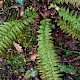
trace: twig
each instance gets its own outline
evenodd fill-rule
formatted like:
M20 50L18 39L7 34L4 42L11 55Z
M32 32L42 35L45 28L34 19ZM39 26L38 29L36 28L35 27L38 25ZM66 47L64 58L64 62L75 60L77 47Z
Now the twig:
M55 47L55 49L60 49L65 51L67 50L60 47ZM70 51L74 53L80 54L80 52L74 51Z
M78 56L78 57L71 60L68 61L71 62L78 60L79 58L80 60L80 56Z
M68 61L69 60L63 61L69 63L70 63L79 59L80 59L80 56L78 56L78 57ZM56 48L59 49L66 51L67 50L60 47L55 47L56 50ZM71 52L80 54L80 52L75 51L71 51Z
M16 5L18 6L15 5L10 7L9 7L5 9L2 8L2 10L0 10L0 12L4 11L3 12L13 8L15 9L21 7L21 6Z

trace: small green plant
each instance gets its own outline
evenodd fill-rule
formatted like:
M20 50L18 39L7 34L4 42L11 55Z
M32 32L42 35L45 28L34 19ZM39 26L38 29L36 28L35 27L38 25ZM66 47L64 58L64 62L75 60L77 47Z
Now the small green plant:
M30 70L28 70L25 75L24 78L27 80L31 77L34 77L37 73L38 75L38 71L34 69Z
M64 42L59 41L58 43L61 48L64 44Z
M71 74L77 74L77 72L74 68L74 67L70 65L68 66L69 65L65 66L67 65L62 65L60 69L63 73L64 72Z
M66 57L67 57L71 55L72 54L74 53L69 50L66 50L65 58Z
M27 63L25 63L23 58L21 54L17 54L15 58L13 57L7 60L6 64L13 68L13 70L17 70L18 69L22 72L26 71L25 70L25 64Z

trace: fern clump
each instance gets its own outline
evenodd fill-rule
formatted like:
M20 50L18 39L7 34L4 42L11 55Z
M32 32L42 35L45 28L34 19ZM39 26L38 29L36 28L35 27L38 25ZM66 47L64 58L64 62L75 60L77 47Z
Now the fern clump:
M8 22L4 22L1 26L0 24L0 56L3 52L4 50L5 52L6 48L9 48L11 44L12 44L15 39L16 41L17 35L23 34L22 33L22 31L27 27L24 25L28 25L34 21L32 18L29 18L25 20L18 20L20 21L17 20Z
M63 80L59 77L62 75L57 73L60 73L59 67L57 66L60 66L59 61L57 58L58 55L55 53L54 46L51 40L50 39L52 38L51 35L50 31L51 32L50 26L52 25L48 22L50 22L50 19L45 19L40 22L41 23L40 30L37 32L41 33L38 35L38 47L39 45L38 50L38 58L39 56L38 64L39 62L38 67L39 71L41 74L41 78L44 80Z
M69 35L72 35L73 38L80 40L80 17L76 18L77 13L74 13L74 11L69 12L69 9L66 10L65 8L60 8L59 15L60 16L60 19L58 25L60 25L61 30L62 29L64 32L69 33ZM74 14L73 13L74 13Z

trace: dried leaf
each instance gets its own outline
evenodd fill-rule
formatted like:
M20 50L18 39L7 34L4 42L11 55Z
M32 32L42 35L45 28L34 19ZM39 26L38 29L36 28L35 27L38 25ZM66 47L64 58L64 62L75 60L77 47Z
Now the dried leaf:
M21 46L17 43L13 41L13 44L17 51L19 52L23 52L23 50Z
M4 1L2 0L0 2L0 7L4 5Z
M31 54L30 57L32 61L36 61L35 60L37 56L37 54Z
M35 60L37 57L37 46L34 47L34 49L33 47L31 52L29 52L31 60L34 61L35 61Z
M40 12L41 16L44 18L51 16L50 15L50 11L48 10L47 9L44 13Z

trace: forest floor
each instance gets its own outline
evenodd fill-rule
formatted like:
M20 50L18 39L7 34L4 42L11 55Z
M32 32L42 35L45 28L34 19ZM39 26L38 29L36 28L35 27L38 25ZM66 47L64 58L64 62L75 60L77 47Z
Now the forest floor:
M10 58L8 57L6 58L2 56L0 58L0 80L25 80L24 77L26 73L28 76L26 76L31 78L28 79L31 80L41 80L40 76L36 69L33 68L37 66L36 59L38 53L37 52L37 41L30 41L33 43L29 44L32 46L26 48L23 44L26 44L24 43L20 43L19 41L15 42L14 40L13 45L11 48L7 49L6 54L10 54ZM56 53L58 54L58 58L60 59L64 66L62 69L64 75L62 76L63 80L80 80L80 41L76 39L73 38L64 32L60 29L60 26L57 26L57 22L51 22L55 25L51 27L52 31L51 34L53 38L53 43L55 47ZM57 21L58 20L57 11L53 9L50 11L49 11L46 6L44 10L43 7L44 6L40 4L36 2L37 3L33 2L36 0L32 1L32 3L34 7L37 11L39 14L37 18L36 17L34 24L33 22L34 30L33 28L34 32L34 35L37 36L38 34L37 35L38 26L40 26L40 20L43 18L49 17L50 18ZM13 10L12 9L10 5L10 12L4 14L4 11L1 7L0 12L1 10L0 19L0 23L1 25L4 21L8 21L12 19L9 18L16 19L14 18L18 19L22 19L21 18L20 16L13 17L16 16L12 14L14 12L15 13L14 10ZM8 18L8 14L10 14L11 10L12 10L13 12L12 12L10 16ZM30 5L30 1L29 3L25 3L28 5ZM17 56L15 58L13 55L13 54ZM73 9L72 4L70 7ZM52 12L55 14L51 15L51 13ZM28 70L32 71L27 73ZM6 4L9 3L8 1ZM34 74L36 76L33 76ZM8 9L9 5L7 8ZM40 5L40 9L39 7ZM63 70L64 68L64 72ZM29 77L31 76L33 77ZM17 4L16 5L17 7ZM29 73L29 75L28 74Z

